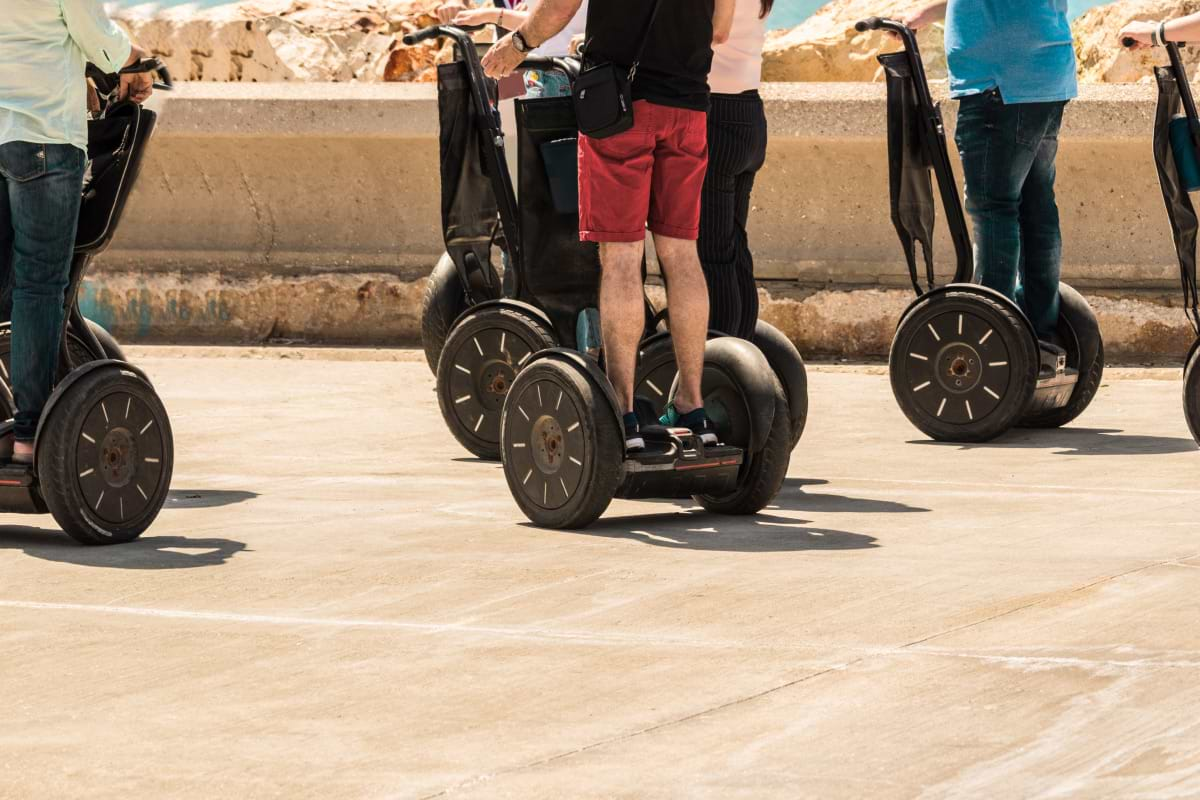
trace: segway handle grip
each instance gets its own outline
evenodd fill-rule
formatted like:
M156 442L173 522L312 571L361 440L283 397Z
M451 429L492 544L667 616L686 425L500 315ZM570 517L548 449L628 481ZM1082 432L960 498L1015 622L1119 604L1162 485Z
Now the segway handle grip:
M441 25L435 25L409 33L404 35L402 41L407 46L412 46L430 39L435 38L441 35Z
M882 26L882 18L875 16L858 21L855 25L856 32L865 32L871 30L879 30Z
M1122 46L1126 48L1132 48L1136 44L1136 40L1132 37L1124 37L1121 41Z

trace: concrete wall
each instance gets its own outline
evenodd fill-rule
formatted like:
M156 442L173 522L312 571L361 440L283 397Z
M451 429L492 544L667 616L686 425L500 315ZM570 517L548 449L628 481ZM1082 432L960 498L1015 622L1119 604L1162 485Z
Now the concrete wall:
M161 101L162 122L122 230L95 269L85 300L89 312L127 339L233 341L293 340L375 343L411 341L417 337L421 280L440 252L435 91L427 85L202 84L185 86ZM754 194L751 232L766 317L781 325L805 352L871 357L885 353L898 315L911 295L888 212L883 87L869 84L776 84L766 88L772 148ZM1110 351L1120 358L1180 358L1192 339L1180 309L1177 270L1150 153L1152 86L1087 86L1081 99L1070 106L1061 142L1059 197L1063 216L1066 278L1087 291L1101 316ZM944 231L939 251L948 266L952 255Z

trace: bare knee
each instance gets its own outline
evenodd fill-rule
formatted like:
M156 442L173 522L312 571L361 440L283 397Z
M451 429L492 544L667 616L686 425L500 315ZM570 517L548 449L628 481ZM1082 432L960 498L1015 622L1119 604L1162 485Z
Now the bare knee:
M603 273L605 277L626 278L636 275L640 281L643 244L639 242L611 242L600 244L600 256Z
M664 236L656 234L654 239L656 251L661 268L668 276L685 274L699 271L701 266L695 241Z

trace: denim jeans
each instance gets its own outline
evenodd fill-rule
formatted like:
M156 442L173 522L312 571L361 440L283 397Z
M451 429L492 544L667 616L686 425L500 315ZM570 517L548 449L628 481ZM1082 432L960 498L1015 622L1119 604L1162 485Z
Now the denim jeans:
M966 208L974 223L975 280L1002 293L1019 303L1042 339L1052 338L1057 326L1062 242L1054 188L1058 139L1065 102L1005 104L998 89L961 99L955 139L962 159L966 190Z
M12 290L0 309L12 322L10 381L16 405L15 436L20 441L33 441L38 421L54 382L64 317L64 295L68 283L81 198L81 187L87 159L83 151L69 144L0 143L0 281Z

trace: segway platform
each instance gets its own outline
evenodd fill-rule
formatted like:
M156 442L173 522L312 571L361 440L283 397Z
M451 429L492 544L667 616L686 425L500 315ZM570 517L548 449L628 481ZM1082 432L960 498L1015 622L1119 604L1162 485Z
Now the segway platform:
M646 450L627 455L623 464L623 478L614 496L627 499L662 498L685 498L697 494L726 494L736 489L739 470L744 460L744 452L741 448L723 445L706 445L688 429L658 426L642 427Z

